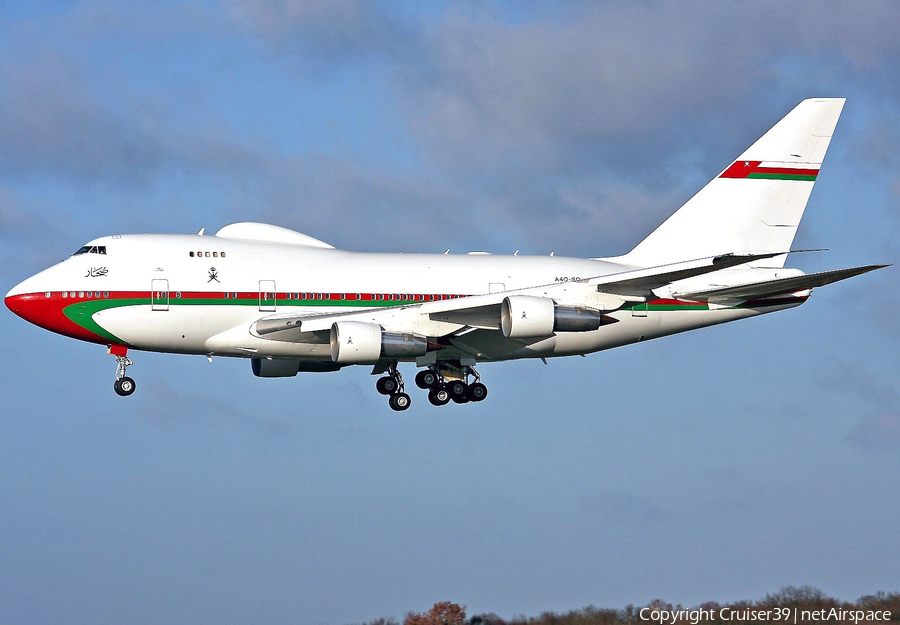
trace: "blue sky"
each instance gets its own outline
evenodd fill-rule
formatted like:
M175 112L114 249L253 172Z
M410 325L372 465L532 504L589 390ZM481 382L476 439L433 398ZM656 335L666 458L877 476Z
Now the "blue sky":
M899 591L900 433L896 268L821 289L800 309L579 358L482 366L491 397L482 404L433 409L420 394L406 414L391 413L365 368L279 380L256 380L244 361L137 353L138 392L126 402L112 393L114 363L104 349L43 332L7 312L0 315L5 362L0 388L6 405L0 431L0 620L19 623L346 623L404 614L446 599L506 616L595 605L617 607L659 598L679 604L758 598L787 584L811 584L845 600L878 590ZM405 3L235 0L228 2L96 2L4 3L0 11L0 276L8 288L105 233L211 231L238 220L269 221L352 250L441 252L445 249L599 256L626 252L801 99L819 95L849 98L795 244L831 250L790 259L807 271L898 261L900 233L900 41L900 6L893 2L617 3Z

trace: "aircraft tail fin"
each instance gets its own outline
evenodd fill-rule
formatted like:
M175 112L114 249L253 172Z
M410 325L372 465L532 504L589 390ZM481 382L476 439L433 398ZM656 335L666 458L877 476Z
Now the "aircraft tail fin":
M631 265L650 266L729 253L761 253L789 250L795 235L845 101L842 97L805 99L631 251L617 260ZM783 267L787 255L783 254L755 263L750 266Z

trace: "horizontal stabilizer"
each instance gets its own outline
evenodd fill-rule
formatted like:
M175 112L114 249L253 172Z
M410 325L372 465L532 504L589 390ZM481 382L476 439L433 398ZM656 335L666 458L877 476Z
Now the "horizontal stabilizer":
M692 301L711 302L745 300L774 296L802 291L829 284L888 266L889 265L869 265L810 274L779 279L700 291L672 294L676 299Z
M601 292L630 296L645 296L654 289L681 280L726 269L755 261L785 254L786 251L780 250L775 252L761 253L724 254L717 256L623 272L589 279L588 283L597 286Z

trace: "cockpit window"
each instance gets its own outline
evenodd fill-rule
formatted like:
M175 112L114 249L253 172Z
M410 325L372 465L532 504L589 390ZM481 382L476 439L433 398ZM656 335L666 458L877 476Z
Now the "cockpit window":
M75 256L88 253L106 255L106 246L83 246L77 251L72 255Z

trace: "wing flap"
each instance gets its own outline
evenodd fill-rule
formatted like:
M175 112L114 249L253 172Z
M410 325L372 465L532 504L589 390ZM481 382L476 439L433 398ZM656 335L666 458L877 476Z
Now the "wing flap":
M690 301L713 302L724 302L743 301L763 297L769 297L802 291L830 284L888 266L889 265L870 265L858 267L841 269L798 276L699 291L672 294L676 299Z

